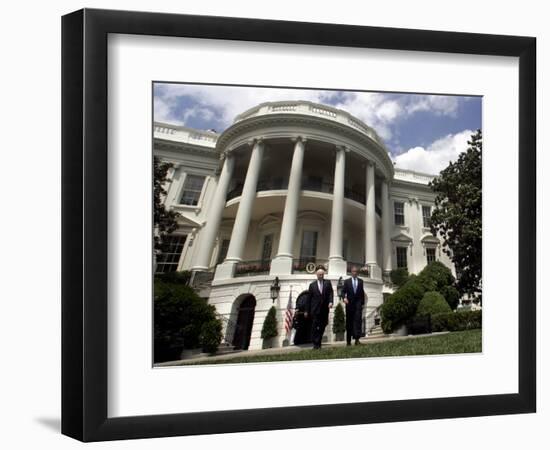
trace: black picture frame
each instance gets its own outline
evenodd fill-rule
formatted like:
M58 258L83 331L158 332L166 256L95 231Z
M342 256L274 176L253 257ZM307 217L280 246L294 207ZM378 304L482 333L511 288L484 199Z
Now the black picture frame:
M93 441L343 425L536 412L536 407L536 45L536 38L528 37L448 32L234 18L84 9L62 17L62 433L83 441ZM108 418L107 413L107 196L107 37L109 33L354 47L519 57L519 292L519 380L518 393L459 397L306 406Z

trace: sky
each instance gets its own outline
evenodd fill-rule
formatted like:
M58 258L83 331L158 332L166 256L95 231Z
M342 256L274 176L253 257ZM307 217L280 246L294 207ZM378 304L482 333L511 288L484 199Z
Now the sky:
M437 174L467 148L467 142L475 131L481 128L481 97L469 96L433 95L397 93L291 89L254 87L199 85L170 83L154 83L154 120L199 129L211 129L221 132L233 123L234 117L261 102L287 100L306 100L328 105L345 110L375 129L386 145L396 167L432 174Z

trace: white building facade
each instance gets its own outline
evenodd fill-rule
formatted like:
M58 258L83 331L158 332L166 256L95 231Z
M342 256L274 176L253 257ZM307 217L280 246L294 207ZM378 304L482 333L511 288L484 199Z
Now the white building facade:
M428 184L434 176L395 168L384 144L373 129L347 112L329 106L303 101L263 103L240 114L222 134L161 123L154 123L154 155L162 161L173 163L164 204L179 213L179 226L156 261L156 272L193 271L193 286L215 307L224 324L224 340L238 348L262 349L261 329L268 310L274 304L278 309L279 336L271 344L277 346L292 344L284 328L284 316L289 302L293 307L315 276L313 272L317 266L324 266L334 289L335 305L338 300L336 289L339 279L348 277L352 265L360 266L368 301L364 313L364 328L369 331L386 292L391 292L388 276L392 269L405 266L410 273L418 273L428 262L439 260L454 270L449 259L442 251L440 241L430 233L429 220L435 197ZM280 288L277 298L272 299L271 288L277 278ZM333 340L330 322L324 340Z

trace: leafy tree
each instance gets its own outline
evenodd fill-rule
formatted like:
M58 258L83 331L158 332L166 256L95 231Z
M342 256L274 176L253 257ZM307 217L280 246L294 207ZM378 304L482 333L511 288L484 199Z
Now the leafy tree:
M346 332L346 325L344 309L340 301L336 306L334 310L333 324L332 329L335 334L342 333Z
M164 204L164 200L167 193L165 186L168 180L167 175L169 169L174 166L170 163L161 162L157 157L154 157L154 175L153 182L154 204L153 218L154 234L154 247L157 252L161 251L163 247L163 241L165 237L177 229L177 218L180 214L172 210L167 209Z
M273 305L269 310L264 322L261 333L261 339L269 339L278 336L277 317L277 309Z
M430 184L436 194L435 207L431 217L431 230L434 235L439 234L443 240L443 250L450 258L454 264L457 272L457 288L461 294L476 295L481 292L482 284L481 274L482 222L482 168L481 164L482 142L482 132L478 129L468 142L468 149L460 154L457 161L448 165Z

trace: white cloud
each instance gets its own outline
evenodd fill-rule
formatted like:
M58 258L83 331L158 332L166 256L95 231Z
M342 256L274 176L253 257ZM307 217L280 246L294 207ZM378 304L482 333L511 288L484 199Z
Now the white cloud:
M417 112L427 111L437 115L448 115L446 116L456 117L459 104L459 97L453 96L429 95L414 95L411 99L406 108L407 114L413 114Z
M418 146L410 149L394 158L396 167L413 170L430 174L437 174L451 162L455 161L460 153L466 150L468 146L467 142L475 132L467 129L455 134L450 134L435 141L426 148Z
M184 124L190 116L198 113L187 114L178 110L177 106L182 97L190 98L202 112L202 116L216 118L219 124L224 128L230 125L238 114L262 102L284 100L306 100L322 103L330 103L349 112L376 129L382 138L388 140L395 134L393 127L396 119L422 111L427 111L439 115L455 116L459 105L459 98L450 96L424 95L406 95L398 96L382 93L321 91L317 90L283 89L225 86L172 84L162 84L157 89L155 99L155 119Z

